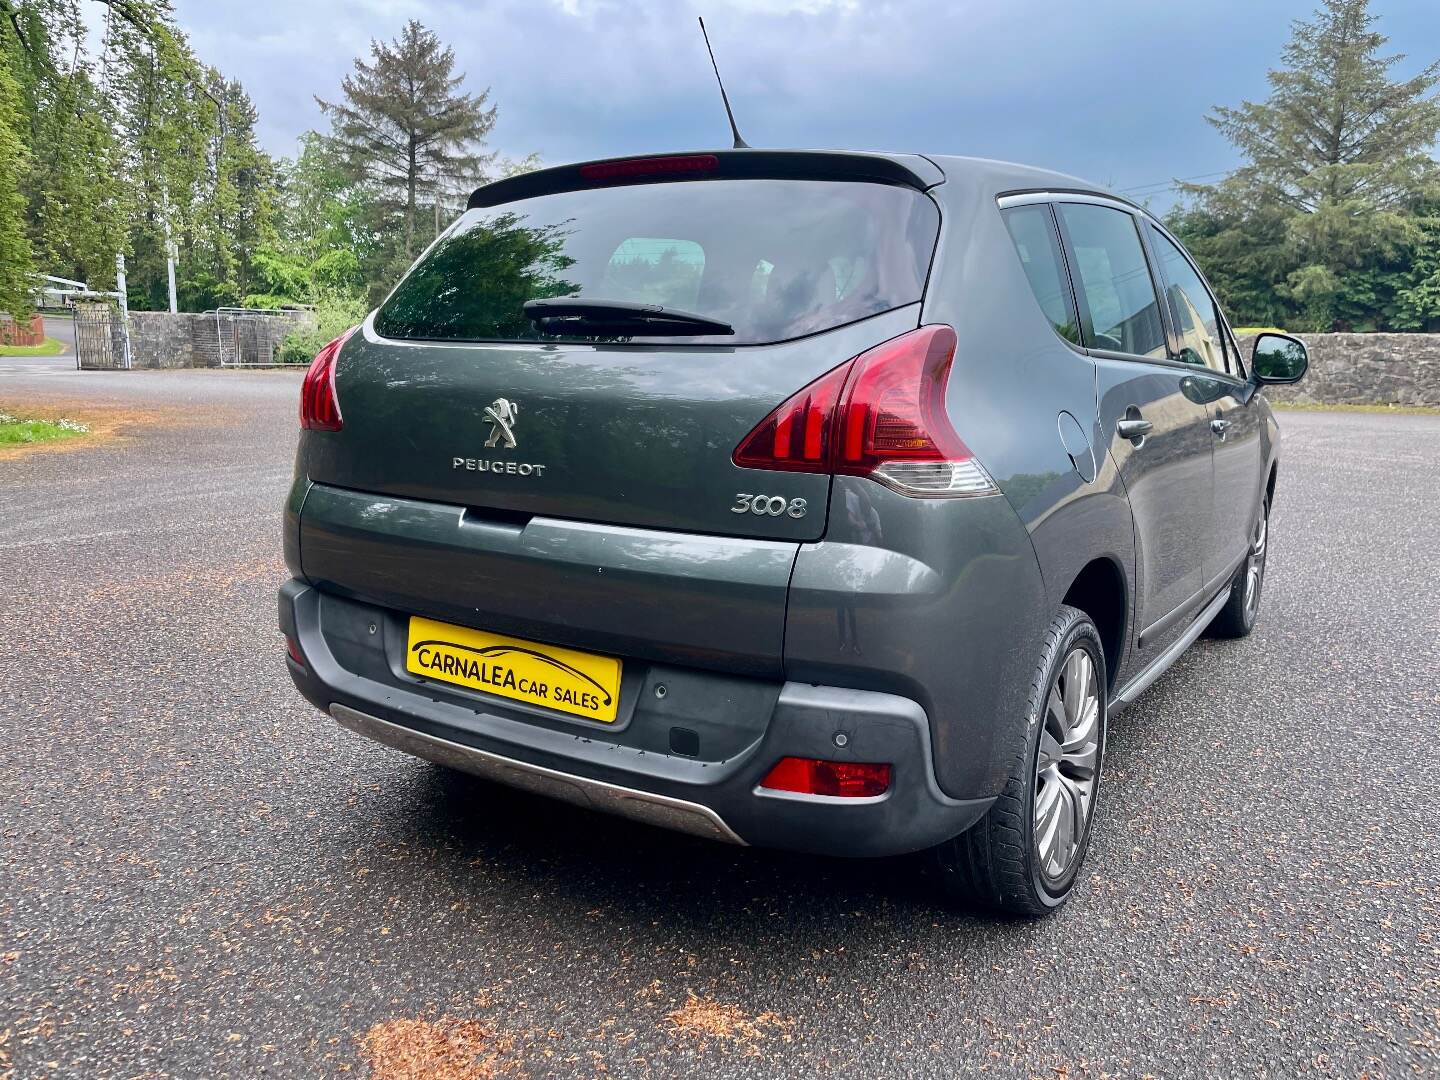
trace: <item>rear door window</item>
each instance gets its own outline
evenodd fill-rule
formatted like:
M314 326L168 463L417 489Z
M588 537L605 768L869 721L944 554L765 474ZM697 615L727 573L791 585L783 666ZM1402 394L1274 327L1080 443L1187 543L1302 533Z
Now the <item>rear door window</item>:
M567 296L657 304L723 321L735 329L734 335L655 339L671 342L746 344L782 341L837 327L921 300L939 225L939 210L925 194L909 188L862 182L741 179L675 182L561 192L466 212L411 271L376 313L376 331L389 338L525 342L541 338L520 310L525 300Z
M1026 205L1003 210L1005 221L1030 286L1041 308L1057 333L1066 340L1078 345L1081 339L1070 287L1050 207L1046 205Z
M1070 246L1086 346L1092 348L1158 359L1167 359L1166 337L1157 296L1133 215L1121 209L1087 203L1063 203L1058 206Z

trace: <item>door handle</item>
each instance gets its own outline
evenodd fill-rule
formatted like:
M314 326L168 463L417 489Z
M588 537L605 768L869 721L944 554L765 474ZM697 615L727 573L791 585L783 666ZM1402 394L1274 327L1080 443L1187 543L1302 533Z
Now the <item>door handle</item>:
M1231 425L1231 421L1218 417L1211 420L1210 425L1212 432L1223 440Z
M1116 427L1117 434L1122 438L1134 441L1141 440L1153 431L1153 424L1149 420L1134 418L1118 420Z

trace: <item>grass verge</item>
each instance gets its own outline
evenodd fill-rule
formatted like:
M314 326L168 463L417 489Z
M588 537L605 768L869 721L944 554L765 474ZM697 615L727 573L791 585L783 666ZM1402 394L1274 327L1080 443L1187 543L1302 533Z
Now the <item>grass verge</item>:
M30 346L0 345L0 357L24 357L60 355L63 351L63 344L56 339L47 337L40 345Z
M21 418L0 412L0 448L59 441L90 434L90 426L62 417L55 421Z
M1278 410L1293 411L1368 413L1375 414L1419 415L1440 415L1440 406L1377 404L1332 404L1305 402L1271 401L1272 407Z

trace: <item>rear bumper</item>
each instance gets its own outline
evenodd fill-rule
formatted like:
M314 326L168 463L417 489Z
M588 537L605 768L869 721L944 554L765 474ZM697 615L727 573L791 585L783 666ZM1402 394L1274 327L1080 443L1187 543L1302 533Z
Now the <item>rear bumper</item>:
M298 642L306 664L287 661L292 678L304 697L349 729L413 755L575 803L714 839L832 855L877 856L919 850L960 834L983 815L994 799L952 799L937 785L928 718L919 704L900 695L799 683L745 683L699 670L638 671L631 693L649 703L657 677L673 685L664 710L635 704L613 730L556 717L539 718L498 698L415 679L397 668L387 643L402 620L397 614L291 581L280 590L279 628ZM875 799L835 799L759 790L758 783L779 758L786 756L892 763L892 787ZM707 724L745 734L709 759L664 752L659 747L688 699L698 703ZM733 724L724 724L726 709L734 710Z

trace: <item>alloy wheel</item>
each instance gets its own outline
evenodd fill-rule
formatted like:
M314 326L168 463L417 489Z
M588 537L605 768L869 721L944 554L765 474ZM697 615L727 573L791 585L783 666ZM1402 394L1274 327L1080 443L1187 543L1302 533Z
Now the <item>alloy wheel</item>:
M1036 764L1033 816L1034 841L1044 879L1051 884L1062 881L1081 851L1095 800L1100 755L1101 699L1094 661L1089 651L1079 645L1070 651L1053 681L1047 699Z
M1244 589L1244 606L1247 617L1252 619L1258 607L1265 566L1268 531L1268 515L1263 505L1253 534L1251 547L1247 559Z

